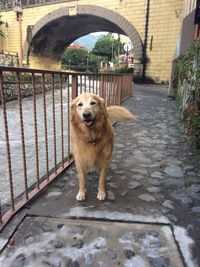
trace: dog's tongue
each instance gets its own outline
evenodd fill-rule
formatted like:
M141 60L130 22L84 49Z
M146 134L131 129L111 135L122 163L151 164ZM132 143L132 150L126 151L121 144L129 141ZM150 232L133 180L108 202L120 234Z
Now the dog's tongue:
M93 122L94 121L84 121L85 125L88 127L92 126Z

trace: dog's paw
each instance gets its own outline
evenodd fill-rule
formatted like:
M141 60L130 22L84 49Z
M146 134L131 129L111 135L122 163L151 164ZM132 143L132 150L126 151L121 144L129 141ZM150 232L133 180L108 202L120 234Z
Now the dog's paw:
M97 200L98 199L102 201L105 200L106 196L106 195L105 191L99 191L97 196Z
M86 191L79 191L76 197L76 198L78 201L82 201L85 200L86 195L85 192Z

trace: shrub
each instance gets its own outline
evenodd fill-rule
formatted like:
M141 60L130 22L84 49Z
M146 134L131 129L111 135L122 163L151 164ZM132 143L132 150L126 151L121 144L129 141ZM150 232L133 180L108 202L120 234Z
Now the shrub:
M173 81L173 87L176 95L176 99L183 115L183 119L185 126L186 131L188 135L193 149L195 149L200 158L200 39L197 39L193 44L178 60L176 64Z

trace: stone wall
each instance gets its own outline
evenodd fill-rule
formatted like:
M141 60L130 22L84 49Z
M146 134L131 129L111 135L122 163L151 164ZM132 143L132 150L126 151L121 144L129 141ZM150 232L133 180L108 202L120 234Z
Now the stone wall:
M1 51L0 54L0 66L5 66L18 67L19 65L19 61L17 53L16 55L15 55Z
M189 137L189 139L193 148L198 151L200 157L200 39L197 39L191 47L181 56L179 58L176 63L173 80L173 87L178 105L181 112L182 118L184 122L186 131Z
M6 102L16 100L18 99L18 91L16 78L13 76L6 76L8 77L4 77L4 95ZM21 80L20 85L21 97L24 98L29 97L33 95L33 90L32 79L30 75L25 75ZM40 76L35 78L35 94L39 94L42 93L43 88L42 87L42 77ZM51 89L51 80L50 78L45 81L45 91L50 91ZM55 90L59 89L60 83L60 81L56 81L56 79L54 85L54 90ZM2 103L1 96L0 97L0 104Z

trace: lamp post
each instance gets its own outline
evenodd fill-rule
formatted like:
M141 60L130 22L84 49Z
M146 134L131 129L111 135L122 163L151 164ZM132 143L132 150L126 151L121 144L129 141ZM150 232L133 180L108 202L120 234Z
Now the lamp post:
M128 68L128 55L132 48L132 44L130 43L126 43L124 44L124 48L126 55L126 68Z
M118 42L118 67L120 64L120 60L119 55L120 57L120 34L118 34L118 40L117 38Z

